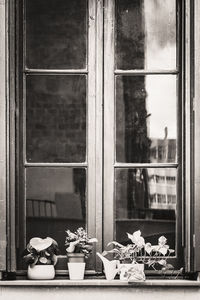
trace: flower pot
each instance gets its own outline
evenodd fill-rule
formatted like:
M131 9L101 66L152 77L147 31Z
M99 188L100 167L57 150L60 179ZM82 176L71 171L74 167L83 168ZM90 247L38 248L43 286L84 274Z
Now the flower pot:
M75 262L71 263L68 263L69 276L70 280L83 280L84 278L85 267L85 263Z
M27 273L28 279L35 280L49 280L54 279L55 275L55 269L53 265L36 265L32 267L29 264Z
M67 256L68 259L68 263L72 263L74 262L76 263L81 262L81 263L85 262L85 255L82 253L68 253Z
M82 280L84 279L85 265L85 257L83 253L69 253L67 254L68 260L68 264L69 276L70 280Z
M120 264L119 268L120 280L125 281L144 281L145 279L144 268L144 264L137 264L139 263L132 264L128 264L124 263L126 264Z

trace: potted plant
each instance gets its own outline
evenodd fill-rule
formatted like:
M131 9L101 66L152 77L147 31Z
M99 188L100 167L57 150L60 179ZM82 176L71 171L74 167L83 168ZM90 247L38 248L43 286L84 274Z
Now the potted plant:
M71 280L80 280L84 278L85 264L85 258L88 258L92 251L93 245L94 242L98 242L96 238L90 238L85 230L81 227L74 232L74 233L69 230L66 231L67 235L65 240L66 252L67 252L68 264L69 276Z
M145 243L144 239L141 235L141 231L139 230L131 234L127 233L128 237L132 242L127 245L123 245L115 241L109 243L108 246L112 245L115 247L109 251L105 251L101 254L105 256L110 253L114 254L114 259L119 259L120 263L118 270L120 275L120 280L127 280L131 281L138 280L145 280L144 265L151 267L156 270L158 265L160 270L166 270L174 268L167 261L171 254L175 252L174 250L169 248L167 244L167 239L163 236L159 237L157 245L151 245L151 243Z
M26 248L23 253L22 256L24 260L28 265L28 268L27 275L29 279L53 279L55 276L55 270L54 266L55 266L57 262L58 246L57 242L53 239L49 237L43 239L38 237L33 237L35 238L30 239L29 243L28 243Z

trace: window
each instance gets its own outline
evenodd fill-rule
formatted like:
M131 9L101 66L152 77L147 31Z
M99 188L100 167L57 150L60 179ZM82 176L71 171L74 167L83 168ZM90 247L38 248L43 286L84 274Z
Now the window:
M10 37L10 52L16 53L16 60L10 58L10 70L15 70L16 78L10 77L10 121L8 129L11 142L7 160L10 156L7 188L8 200L7 211L9 213L6 240L10 246L6 254L8 258L7 270L14 270L21 271L24 267L21 262L20 254L26 243L33 236L51 236L59 242L61 257L57 267L61 273L66 272L63 264L65 232L67 228L73 230L80 226L86 227L90 234L98 238L97 250L101 252L109 241L116 240L123 243L127 243L126 233L140 229L147 241L156 242L158 236L165 235L171 247L177 249L172 261L177 268L185 264L186 271L196 271L200 261L193 248L194 236L197 244L200 238L196 236L198 213L193 207L199 207L196 200L197 188L193 184L198 171L192 159L197 156L198 145L193 134L197 134L192 124L197 127L198 122L193 120L192 91L192 58L193 40L191 35L193 6L186 1L170 0L108 0L102 1L88 0L60 1L50 0L16 0L16 11L13 4L9 3L10 25L16 19L16 27L10 26L10 30L16 37L16 45ZM87 265L88 271L101 271L101 265L94 253ZM192 55L186 59L190 50ZM6 173L6 164L2 170ZM3 126L6 119L2 119Z
M148 241L155 243L159 235L165 235L170 245L176 249L174 264L178 266L182 263L182 232L178 229L182 224L182 196L181 179L183 175L182 162L182 146L184 142L181 133L183 120L182 109L182 75L181 58L182 54L181 43L181 1L142 1L118 0L110 4L106 13L105 30L105 79L104 100L105 116L104 143L105 147L104 156L104 181L105 195L104 199L105 233L106 243L114 237L118 242L128 243L126 232L141 230ZM167 197L172 194L175 198L174 206L167 204ZM172 184L166 181L167 176L175 179ZM114 28L109 25L114 24Z
M164 1L118 0L105 3L103 23L96 22L95 1L46 1L24 0L19 9L23 15L23 20L20 24L19 60L21 64L19 68L21 87L19 99L19 151L18 160L20 168L19 175L19 214L23 216L19 221L20 232L19 245L23 250L25 242L33 236L51 236L57 240L60 246L61 255L65 255L64 238L66 228L74 230L79 226L87 227L89 231L96 235L96 231L104 227L103 246L109 241L114 239L127 244L126 232L141 230L146 239L153 242L161 235L165 235L171 247L176 249L174 260L180 264L183 250L181 246L182 232L178 230L182 220L182 189L180 188L182 175L182 144L181 125L183 121L181 105L181 80L182 72L181 63L181 42L180 23L181 9L181 1L170 0ZM96 260L93 256L88 264L88 269L93 269ZM167 203L167 197L172 194L175 199L172 206ZM151 194L156 194L156 206L151 204ZM175 178L174 184L169 184L168 176ZM157 156L151 156L152 149L156 149ZM103 19L103 8L99 8L99 12ZM99 52L95 52L95 38ZM102 191L102 197L97 197L97 193ZM99 212L104 218L99 222ZM105 37L104 44L101 38L102 33ZM149 180L153 175L155 182ZM105 105L101 111L101 103ZM157 13L152 16L152 10ZM20 258L18 264L20 269Z

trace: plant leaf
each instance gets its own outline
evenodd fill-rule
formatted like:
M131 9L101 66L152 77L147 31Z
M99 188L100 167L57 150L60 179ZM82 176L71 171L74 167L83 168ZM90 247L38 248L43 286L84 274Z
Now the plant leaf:
M37 264L38 260L38 256L37 255L34 259L34 262L31 264L30 265L31 268L35 266Z
M97 242L99 241L95 238L92 238L88 240L88 243L92 243Z
M115 241L111 241L113 242L110 242L106 245L108 246L112 245L117 246L121 248L121 247L125 247L123 245Z

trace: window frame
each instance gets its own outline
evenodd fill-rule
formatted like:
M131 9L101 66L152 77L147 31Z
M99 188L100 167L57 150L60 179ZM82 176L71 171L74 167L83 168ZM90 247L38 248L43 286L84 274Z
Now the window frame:
M17 205L18 209L23 215L23 222L18 216L17 223L19 229L15 236L18 240L18 252L21 254L26 245L26 237L25 226L26 222L25 191L25 170L30 167L70 167L87 167L87 180L90 184L86 183L87 206L87 210L86 214L88 217L86 221L86 225L89 235L97 237L98 243L95 247L96 251L102 252L101 220L102 210L102 162L101 158L102 140L102 84L97 84L97 82L102 82L102 43L100 42L102 39L103 1L98 1L88 0L87 23L87 47L88 51L87 56L87 69L80 70L74 69L28 69L25 65L25 46L21 43L25 43L25 25L21 23L19 14L17 19L18 29L23 27L23 37L19 35L18 39L17 50L18 56L23 53L23 57L19 58L17 74L21 74L21 80L24 84L18 88L17 107L18 111L17 116L20 114L23 116L23 120L17 119L18 128L23 132L23 140L26 141L25 134L25 101L26 97L25 84L25 77L29 75L63 75L84 74L88 76L86 88L87 92L87 124L86 128L87 152L87 158L85 163L30 163L26 161L26 150L23 143L17 145L17 153L22 153L23 159L18 156L17 161L21 175L18 173L18 185L20 189L18 194ZM87 273L94 273L101 269L101 263L96 257L94 252L93 259L96 271L88 270ZM24 1L21 1L21 8L19 2L17 4L17 12L23 11L21 18L25 19L24 5ZM61 264L65 269L65 256L60 255ZM59 274L66 273L66 270L57 270ZM20 105L20 99L23 99L23 105ZM24 197L23 202L20 194ZM63 242L64 240L64 231L63 233Z
M194 266L193 271L200 270L200 257L198 251L200 244L200 234L199 236L200 220L199 216L200 208L200 204L198 200L200 193L200 167L199 169L200 163L200 109L198 99L200 99L200 88L199 84L200 80L200 34L199 36L200 28L200 22L198 22L199 18L198 18L200 10L200 5L199 1L195 1L193 5L193 11L194 9L192 21L193 19L191 26L194 28L192 37L195 42L193 46L194 46L194 57L193 54L191 58L192 62L192 66L194 63L193 76L194 74L193 87L194 90L193 95L193 104L194 126L194 142L195 140L194 147L194 179L193 177L194 183L194 221L195 219L194 226Z
M184 31L181 31L181 25L180 23L183 18L183 10L181 6L181 1L175 1L177 9L176 16L176 68L172 70L139 70L135 69L129 70L120 70L115 67L115 37L116 33L115 16L115 1L106 0L104 5L105 9L105 13L104 34L105 38L104 47L105 54L104 65L104 76L105 80L104 97L104 139L105 143L104 148L104 201L106 204L106 208L104 205L104 221L106 225L104 227L104 239L105 237L104 248L110 241L114 240L115 232L115 183L115 169L151 168L158 167L166 168L174 167L177 171L177 188L179 195L179 201L177 203L179 215L176 219L176 233L178 237L175 242L176 242L177 255L172 260L176 265L181 263L183 252L183 239L184 233L181 229L183 225L183 198L184 162L184 150L181 146L182 144L184 148L185 143L183 135L179 133L178 129L183 133L184 127L184 93L182 85L182 78L178 78L182 76L183 72L182 68L181 59L185 56L182 47L184 35ZM116 151L115 147L116 137L115 129L116 113L115 103L116 93L116 76L133 76L158 75L163 76L167 74L177 76L178 85L177 86L177 108L182 107L181 114L178 114L178 108L177 111L177 156L178 158L176 162L172 163L124 163L116 161ZM183 169L178 172L178 168ZM183 174L182 177L178 174Z
M183 78L185 82L185 101L186 105L185 144L187 145L185 153L187 163L184 170L187 175L187 180L183 183L185 191L183 210L184 215L183 224L184 237L183 244L185 248L185 263L186 271L192 273L200 270L200 256L198 252L198 247L200 247L199 222L200 205L198 201L198 196L200 192L200 168L198 168L200 161L200 110L197 103L200 95L199 87L200 71L200 36L199 38L200 24L198 17L200 10L200 4L196 1L184 0L184 15L182 25L185 30L183 41L184 55L182 63L185 67ZM12 272L16 272L16 252L18 252L19 243L17 233L19 229L14 222L20 217L14 213L17 206L16 199L18 192L16 189L16 176L18 171L15 167L15 153L16 147L15 142L18 136L15 130L15 119L19 112L15 104L15 100L19 92L17 86L18 79L16 75L16 71L17 60L15 56L17 34L16 13L15 8L16 4L16 0L8 0L5 4L0 6L0 12L2 16L0 23L1 28L0 37L2 41L0 51L2 54L1 59L0 72L2 75L0 105L2 109L1 127L2 133L0 147L0 152L3 157L0 164L1 174L0 183L4 192L2 199L1 213L6 214L6 224L1 217L0 231L5 242L7 246L1 254L0 261L0 271ZM97 23L98 22L102 23L102 15L101 11L98 7L103 7L103 0L97 1ZM96 68L98 70L97 77L102 78L102 68L101 63L97 63ZM95 50L102 61L102 49L99 48ZM99 188L95 195L101 200L102 190ZM102 29L99 29L98 40L101 41L103 34ZM102 215L100 204L96 208L96 213ZM96 228L97 235L101 236L101 228ZM102 135L101 128L98 126L98 136ZM98 110L98 115L101 119L102 109ZM102 94L102 87L99 86L97 90ZM99 109L102 104L99 95ZM112 236L108 236L107 239L109 242ZM103 171L99 165L99 172ZM105 188L109 188L108 182ZM104 218L107 214L104 210ZM193 37L196 40L194 45ZM110 9L108 4L106 9ZM104 184L109 181L104 180ZM96 147L99 152L100 148ZM110 1L105 0L105 3Z

